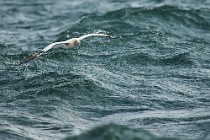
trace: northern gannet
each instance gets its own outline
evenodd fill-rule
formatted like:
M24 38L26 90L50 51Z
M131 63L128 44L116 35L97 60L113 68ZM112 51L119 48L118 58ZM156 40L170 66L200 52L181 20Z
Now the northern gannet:
M56 45L58 45L63 44L65 48L74 48L79 45L81 44L81 40L82 40L89 37L93 36L97 36L106 37L114 38L113 36L105 34L88 34L77 38L72 38L65 41L55 42L50 44L43 49L39 51L38 51L25 59L21 61L19 65L26 63L32 60L46 52L52 48Z

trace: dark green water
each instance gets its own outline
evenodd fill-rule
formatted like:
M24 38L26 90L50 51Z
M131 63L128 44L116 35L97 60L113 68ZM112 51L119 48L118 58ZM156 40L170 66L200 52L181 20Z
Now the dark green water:
M210 0L131 0L127 1L123 0L118 1L112 0L66 0L58 1L44 0L30 1L0 0L0 101L0 139L4 140L25 139L44 140L73 139L124 139L128 140L137 139L144 139L159 140L165 137L185 140L189 139L210 140ZM16 66L22 59L53 42L60 41L90 33L105 33L114 35L116 39L98 38L91 38L84 40L80 46L74 49L55 48L26 65ZM105 125L110 123L118 125Z

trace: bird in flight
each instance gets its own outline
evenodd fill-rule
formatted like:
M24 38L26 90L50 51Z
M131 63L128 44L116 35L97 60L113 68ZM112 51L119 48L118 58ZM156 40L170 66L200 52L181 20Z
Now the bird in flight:
M63 44L65 48L74 48L79 45L81 44L81 40L85 39L89 37L96 36L103 37L107 37L114 38L113 36L105 34L89 34L76 38L72 38L65 41L55 42L50 44L43 49L31 55L25 59L21 61L19 65L21 65L30 61L41 55L51 49L55 46L58 45Z

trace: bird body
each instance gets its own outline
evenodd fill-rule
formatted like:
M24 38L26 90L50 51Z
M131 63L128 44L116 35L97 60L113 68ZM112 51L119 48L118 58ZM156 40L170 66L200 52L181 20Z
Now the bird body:
M105 34L88 34L77 38L72 38L65 41L55 42L50 44L43 49L39 51L34 54L33 54L25 59L21 61L19 65L26 63L32 60L46 52L54 47L54 46L63 44L65 48L71 49L69 48L74 48L81 44L81 40L83 40L89 37L95 36L104 37L108 37L113 38L115 37Z

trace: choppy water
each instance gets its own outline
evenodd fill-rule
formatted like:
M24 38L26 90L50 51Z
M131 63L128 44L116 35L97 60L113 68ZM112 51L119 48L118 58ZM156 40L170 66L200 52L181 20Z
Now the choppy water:
M37 140L60 139L77 135L83 139L93 139L95 134L99 139L114 138L138 139L151 137L156 140L162 137L175 137L179 139L197 139L210 140L210 0L181 0L177 1L169 0L131 0L127 1L103 0L66 0L58 1L44 0L30 1L0 0L0 7L0 95L0 139L33 139ZM51 43L95 32L100 32L115 35L116 39L92 38L83 41L80 47L69 50L61 48L56 48L26 65L16 66L20 60ZM121 126L104 124L114 123Z

